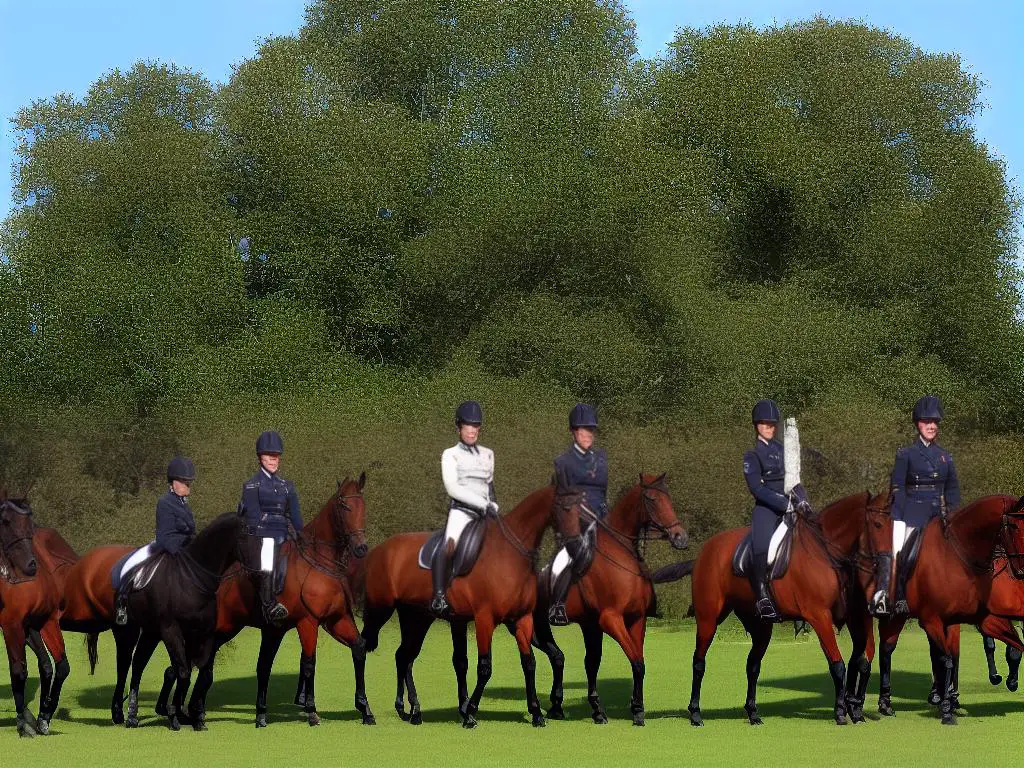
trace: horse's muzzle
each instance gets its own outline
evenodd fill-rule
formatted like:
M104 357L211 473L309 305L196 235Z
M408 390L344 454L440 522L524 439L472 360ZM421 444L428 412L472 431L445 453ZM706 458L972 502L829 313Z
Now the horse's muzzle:
M353 553L356 558L362 558L366 556L369 548L367 544L364 542L356 545L353 549Z
M34 577L37 572L37 562L34 557L27 562L25 570L25 575L30 577Z
M688 536L685 532L681 532L670 537L670 543L673 548L677 550L682 550L687 548L689 543Z

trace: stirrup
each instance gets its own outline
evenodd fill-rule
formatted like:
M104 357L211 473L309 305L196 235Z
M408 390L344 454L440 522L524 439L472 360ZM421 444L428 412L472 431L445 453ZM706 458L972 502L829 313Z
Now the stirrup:
M127 624L128 618L127 606L118 604L115 615L115 624L118 626L124 626Z
M886 616L890 614L889 603L889 593L885 590L879 590L872 599L868 611L876 616Z
M273 624L277 624L288 618L288 612L286 607L279 602L275 602L273 605L265 606L264 611L265 617L268 623Z
M758 600L756 604L756 608L759 618L764 621L773 621L778 620L779 616L770 598L765 597Z
M550 625L555 626L568 626L570 623L566 613L564 603L556 602L550 608L548 614L548 620Z
M909 606L907 601L905 598L896 601L894 608L894 612L896 615L905 614L909 614Z
M451 608L444 593L437 593L433 598L430 605L430 609L436 618L445 618L449 616L451 612Z

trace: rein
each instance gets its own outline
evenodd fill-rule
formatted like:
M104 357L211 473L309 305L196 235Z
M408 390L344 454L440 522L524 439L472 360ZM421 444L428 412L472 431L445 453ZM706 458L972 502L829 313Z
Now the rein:
M331 541L308 536L299 531L295 531L295 551L310 567L334 579L346 579L350 561L351 551L349 545L351 537L360 533L365 533L365 529L356 529L349 531L344 521L343 512L352 510L346 499L359 498L362 494L350 494L343 496L335 496L332 514L340 518L338 527L344 531L341 537ZM334 551L325 555L321 553L324 547ZM334 554L341 547L342 553L340 557ZM342 508L340 513L338 507Z
M32 530L29 534L17 537L0 545L0 575L4 580L13 585L34 581L35 576L16 576L17 570L8 552L24 541L32 541L35 527L33 523ZM17 514L27 516L32 514L29 508L20 506L7 498L0 506L0 511L10 508Z
M644 492L641 496L641 507L644 513L638 525L639 533L635 536L628 535L611 526L607 521L600 518L584 505L582 505L585 512L591 516L595 525L606 533L626 550L632 552L638 564L635 568L621 562L600 547L595 535L593 550L613 565L635 576L642 578L650 578L645 562L645 543L652 541L669 539L671 530L682 525L678 520L668 526L661 525L651 513L651 506L656 501L646 493L649 489L670 496L660 481L652 484L642 484ZM660 533L654 537L649 534L651 527Z

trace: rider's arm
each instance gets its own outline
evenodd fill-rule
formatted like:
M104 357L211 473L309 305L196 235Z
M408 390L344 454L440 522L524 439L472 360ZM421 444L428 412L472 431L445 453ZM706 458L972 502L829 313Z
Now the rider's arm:
M442 479L446 491L451 498L473 510L485 513L488 503L488 499L471 491L458 483L457 460L454 453L446 451L442 454Z
M744 454L743 465L744 477L751 493L759 504L763 505L779 514L784 514L788 510L789 502L786 496L770 489L762 482L760 461L755 451L750 450Z

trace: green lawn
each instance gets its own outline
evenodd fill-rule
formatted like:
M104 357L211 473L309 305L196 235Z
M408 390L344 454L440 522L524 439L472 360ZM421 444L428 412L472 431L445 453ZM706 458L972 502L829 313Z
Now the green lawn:
M508 633L497 634L494 652L495 671L484 699L478 729L466 732L458 725L448 632L435 624L415 670L426 722L418 728L402 722L393 709L395 629L389 627L367 665L368 694L378 720L377 727L361 726L352 707L353 686L349 653L322 634L316 678L322 726L311 730L292 705L299 650L293 633L283 645L270 690L270 728L258 731L253 727L254 667L259 635L250 629L222 652L209 704L209 732L170 732L151 712L165 656L159 649L142 687L143 726L134 732L109 724L108 714L114 656L110 634L101 640L101 661L96 677L89 677L81 637L69 635L72 670L50 738L18 739L8 678L0 688L0 767L104 765L160 767L176 765L272 766L399 765L572 765L575 759L599 760L601 765L647 764L708 765L936 764L1011 740L1024 723L1019 696L988 683L980 639L973 631L965 632L961 682L962 714L958 728L942 727L924 700L929 684L924 633L912 630L901 640L894 671L896 718L879 719L873 712L877 689L877 664L869 693L869 723L839 728L831 720L831 686L823 656L813 638L791 639L791 624L781 625L763 664L759 701L765 726L749 727L742 712L747 639L737 627L728 624L711 648L702 701L706 728L692 728L685 717L694 636L692 622L652 627L647 644L647 728L632 727L629 717L630 670L619 648L606 638L601 693L612 722L604 726L592 725L585 697L582 641L575 627L557 633L567 658L566 712L571 719L533 730L526 717L517 652ZM538 676L544 702L550 678L545 656L541 656Z

